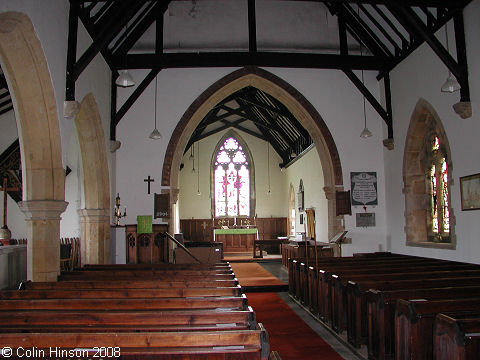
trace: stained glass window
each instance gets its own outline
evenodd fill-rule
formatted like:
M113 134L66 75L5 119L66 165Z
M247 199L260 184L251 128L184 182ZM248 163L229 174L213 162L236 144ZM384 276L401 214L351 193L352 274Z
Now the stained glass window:
M446 159L445 156L441 150L439 136L433 136L431 144L430 165L429 177L430 211L431 225L430 232L433 237L439 239L448 237L450 229L449 195L449 179Z
M233 137L228 137L221 145L218 149L215 159L214 166L214 195L215 217L230 216L228 217L243 216L250 216L250 165L247 156L239 142Z

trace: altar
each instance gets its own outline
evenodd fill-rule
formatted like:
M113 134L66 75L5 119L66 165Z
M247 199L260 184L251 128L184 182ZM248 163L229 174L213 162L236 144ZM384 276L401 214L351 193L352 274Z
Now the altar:
M250 252L253 250L254 240L258 239L258 228L219 228L214 230L214 242L223 242L223 252Z

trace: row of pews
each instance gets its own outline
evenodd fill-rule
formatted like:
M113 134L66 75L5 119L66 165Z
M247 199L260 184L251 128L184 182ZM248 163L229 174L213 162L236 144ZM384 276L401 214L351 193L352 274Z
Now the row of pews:
M248 305L247 300L229 264L186 264L182 265L164 264L142 265L93 265L61 275L58 282L25 282L20 290L0 290L0 349L11 348L10 358L68 358L86 359L90 358L145 359L281 359L276 352L270 353L268 335L261 323L257 323L254 311Z
M389 359L404 360L408 359L471 360L480 358L480 265L387 253L356 254L352 257L332 258L319 258L316 264L308 266L304 263L295 259L289 259L289 294L303 304L314 315L339 335L346 333L347 342L354 348L367 347L368 359L378 360Z

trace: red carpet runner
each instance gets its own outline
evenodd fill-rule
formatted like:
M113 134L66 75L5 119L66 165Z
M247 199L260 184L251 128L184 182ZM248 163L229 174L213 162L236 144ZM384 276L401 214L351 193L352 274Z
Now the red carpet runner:
M269 335L270 345L270 349L277 351L283 360L310 360L314 359L329 360L342 360L343 358L339 355L319 336L275 293L248 293L247 296L249 305L252 306L256 314L257 322L263 323Z

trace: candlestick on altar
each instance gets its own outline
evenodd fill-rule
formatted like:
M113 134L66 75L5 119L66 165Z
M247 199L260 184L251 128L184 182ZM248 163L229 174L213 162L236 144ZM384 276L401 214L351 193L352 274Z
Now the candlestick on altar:
M119 223L119 222L122 217L126 217L127 213L126 212L126 206L122 215L120 208L121 206L120 202L120 198L119 193L117 193L115 211L114 209L114 214L115 222L118 227Z

